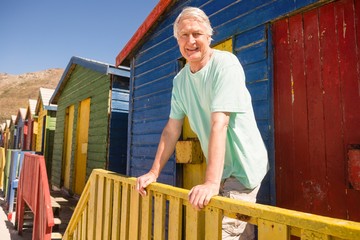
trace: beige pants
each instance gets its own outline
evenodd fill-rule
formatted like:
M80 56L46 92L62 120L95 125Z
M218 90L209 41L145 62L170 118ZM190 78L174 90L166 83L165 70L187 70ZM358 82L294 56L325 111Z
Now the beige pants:
M229 240L237 239L242 240L255 240L254 226L245 222L235 219L224 216L222 223L222 239ZM242 184L234 177L226 178L222 183L220 187L220 195L226 197L234 199L238 199L246 201L255 203L256 199L260 186L253 189L248 189Z

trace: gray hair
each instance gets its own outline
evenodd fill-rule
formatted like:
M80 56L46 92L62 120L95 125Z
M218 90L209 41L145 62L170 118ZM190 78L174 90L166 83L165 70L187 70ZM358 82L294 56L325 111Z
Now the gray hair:
M178 39L178 26L180 22L180 20L185 19L192 18L199 22L204 24L206 28L206 34L207 34L211 37L213 34L213 30L211 26L210 21L208 17L205 13L204 11L199 8L193 7L187 7L182 10L182 11L178 16L175 21L173 27L173 33L175 38Z

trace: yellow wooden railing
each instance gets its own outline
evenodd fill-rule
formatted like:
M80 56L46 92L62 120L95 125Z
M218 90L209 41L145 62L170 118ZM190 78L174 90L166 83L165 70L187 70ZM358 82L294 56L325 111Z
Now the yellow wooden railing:
M360 239L360 223L299 212L276 207L233 200L228 198L220 197L213 197L208 206L200 212L195 210L189 205L187 200L188 190L182 189L159 183L154 183L147 187L148 195L142 199L135 189L136 179L122 176L105 170L95 169L92 173L85 187L64 235L63 239L150 239L160 240L165 239L173 240L180 239L194 240L201 239L221 239L221 223L223 215L244 220L258 226L258 240L281 240L290 239L290 236L297 236L303 239L325 239L329 240L340 239Z
M1 147L0 148L0 187L3 191L4 189L3 183L4 179L4 171L6 159L5 154L5 148Z

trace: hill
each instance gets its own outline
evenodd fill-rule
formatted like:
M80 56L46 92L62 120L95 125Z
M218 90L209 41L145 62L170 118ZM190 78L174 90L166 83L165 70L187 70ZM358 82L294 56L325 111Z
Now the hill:
M62 75L64 70L56 68L57 69L50 69L42 71L17 75L13 75L5 73L0 73L0 124L11 118L11 115L16 115L19 108L27 108L28 104L28 99L33 99L37 100L39 92L40 87L55 89Z

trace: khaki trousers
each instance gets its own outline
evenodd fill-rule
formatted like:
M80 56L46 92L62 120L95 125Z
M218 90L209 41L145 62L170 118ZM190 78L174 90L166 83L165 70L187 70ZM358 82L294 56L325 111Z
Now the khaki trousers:
M235 219L224 216L222 223L222 240L231 240L235 239L244 240L254 240L255 238L254 225ZM230 177L222 181L220 188L220 195L226 197L232 198L255 203L260 186L260 185L253 189L248 189L242 184L234 177Z

